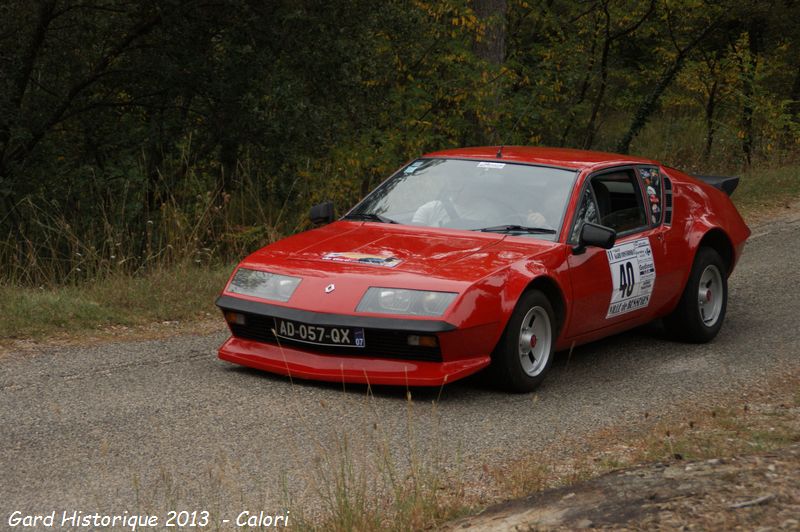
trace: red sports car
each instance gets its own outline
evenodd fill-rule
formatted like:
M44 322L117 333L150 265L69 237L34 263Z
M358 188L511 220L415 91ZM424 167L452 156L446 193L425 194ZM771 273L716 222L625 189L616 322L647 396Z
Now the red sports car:
M233 334L219 349L220 359L294 377L333 381L412 386L439 386L489 367L493 380L506 390L530 392L542 381L557 351L588 342L661 318L673 334L691 342L706 342L717 336L726 314L727 279L741 255L750 231L728 197L738 183L738 178L693 177L652 160L600 152L522 147L483 147L441 151L425 155L397 171L336 222L331 202L311 208L312 222L325 225L281 240L251 254L239 264L217 302Z

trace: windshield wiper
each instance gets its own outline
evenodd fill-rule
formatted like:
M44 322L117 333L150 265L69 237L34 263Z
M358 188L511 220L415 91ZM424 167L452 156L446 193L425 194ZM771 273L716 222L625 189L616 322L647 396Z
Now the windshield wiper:
M496 232L500 233L511 232L520 232L532 234L556 234L556 230L550 228L536 227L529 227L518 225L508 224L510 225L503 225L488 227L480 229L475 229L475 231L488 232Z
M345 216L345 219L357 219L370 221L374 221L384 223L397 224L398 222L389 218L383 216L379 214L373 213L352 213Z

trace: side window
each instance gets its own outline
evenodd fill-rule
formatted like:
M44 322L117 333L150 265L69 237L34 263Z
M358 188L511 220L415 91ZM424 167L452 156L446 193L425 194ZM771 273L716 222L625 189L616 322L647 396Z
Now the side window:
M662 194L661 189L661 177L658 167L640 167L639 172L645 187L646 196L650 207L650 221L652 225L657 225L661 223L663 209L661 203Z
M573 227L572 233L570 236L570 241L576 243L582 226L585 222L600 223L597 206L591 187L586 187L580 202Z
M591 185L595 195L599 212L600 224L611 228L619 233L623 233L649 226L646 212L642 197L639 181L632 170L625 170L599 175L592 178Z

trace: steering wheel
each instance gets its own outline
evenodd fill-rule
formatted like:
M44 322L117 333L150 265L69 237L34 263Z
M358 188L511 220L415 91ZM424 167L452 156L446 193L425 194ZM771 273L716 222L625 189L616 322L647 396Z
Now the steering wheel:
M439 199L441 204L448 216L450 224L454 224L458 225L458 223L463 221L463 219L458 213L452 201L449 196L445 195Z
M488 199L487 197L486 203L497 216L498 220L502 220L501 224L515 224L524 226L529 225L527 219L527 215L519 212L518 208L503 200L494 198Z

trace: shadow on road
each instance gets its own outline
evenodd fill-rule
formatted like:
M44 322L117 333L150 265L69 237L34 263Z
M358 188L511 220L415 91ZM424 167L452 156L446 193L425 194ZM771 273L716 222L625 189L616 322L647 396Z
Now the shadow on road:
M506 392L498 389L490 379L486 370L441 387L409 387L377 385L371 386L361 384L337 383L292 378L246 367L230 365L224 370L260 381L265 385L275 384L296 386L311 389L342 392L352 396L363 396L370 394L378 398L401 401L406 401L410 395L413 400L426 402L463 399L467 397L473 401L477 396L507 396ZM588 371L594 371L607 377L609 372L603 370L605 365L614 363L614 358L626 353L635 351L645 343L661 344L661 348L671 342L667 338L660 322L656 321L626 332L577 347L570 351L557 352L547 379L536 393L545 391L556 382L569 377L571 373L582 374ZM628 378L625 374L618 378Z

